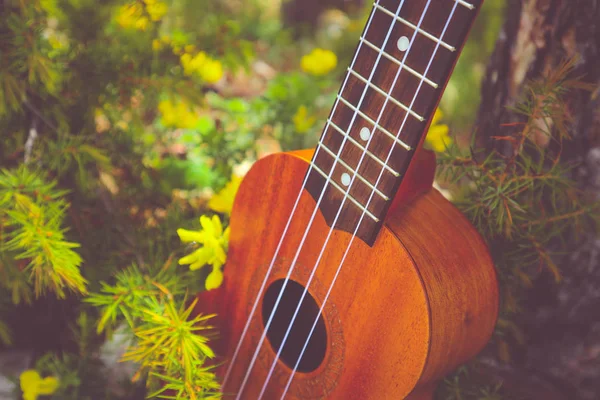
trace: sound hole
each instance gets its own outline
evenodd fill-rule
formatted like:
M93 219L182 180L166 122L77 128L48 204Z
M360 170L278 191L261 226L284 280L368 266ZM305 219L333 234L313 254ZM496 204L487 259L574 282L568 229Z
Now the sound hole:
M308 292L304 298L279 358L289 367L293 369L307 340L307 339L315 319L319 311L319 307L313 297ZM295 281L289 280L276 311L267 334L267 337L276 354L279 349L305 288ZM321 314L298 366L297 371L306 373L316 370L322 362L325 356L327 341L327 336L324 319ZM285 279L281 279L274 282L270 285L265 294L262 308L263 326L266 326Z

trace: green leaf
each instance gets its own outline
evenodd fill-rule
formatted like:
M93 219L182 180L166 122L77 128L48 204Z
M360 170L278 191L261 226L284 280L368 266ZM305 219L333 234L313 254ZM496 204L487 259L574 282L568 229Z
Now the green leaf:
M196 130L202 135L207 135L211 133L215 130L216 127L214 119L209 116L205 115L203 115L199 117L196 127Z

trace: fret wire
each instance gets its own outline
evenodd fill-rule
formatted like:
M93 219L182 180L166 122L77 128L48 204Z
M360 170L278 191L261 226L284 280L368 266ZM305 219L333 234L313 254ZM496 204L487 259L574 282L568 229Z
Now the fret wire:
M415 25L399 16L391 12L377 3L373 5L378 9L390 16L397 19L400 22L421 34L431 40L439 44L452 52L456 51L456 48L446 43L440 39L429 33L424 30L417 27Z
M310 163L313 169L315 170L327 180L347 198L367 215L371 218L376 222L380 220L369 211L361 204L342 188L334 181L324 172L312 161Z
M349 102L340 95L338 93L337 97L341 101L347 106L360 115L369 122L374 125L374 127L380 130L397 143L408 151L412 150L411 146L408 145L389 132L388 130L381 126L380 126L367 115L362 112Z
M340 158L323 144L319 142L318 145L322 147L328 154L334 158L338 158L338 160L342 166L343 166L358 177L359 179L373 191L375 192L387 202L390 198L384 194L367 180L358 173L358 171L355 172L347 163Z
M437 84L421 74L411 68L405 64L402 67L402 62L395 58L394 56L390 55L376 45L371 42L367 39L363 37L359 38L368 46L377 52L381 52L384 56L416 77L425 82L434 88L438 89L438 84Z
M361 75L355 71L348 67L348 71L358 79L384 96L389 96L386 92L374 84L368 81ZM390 100L395 104L407 112L411 112L410 108L400 102L390 95ZM421 116L414 112L418 119L422 118Z
M462 5L471 10L472 10L476 7L474 5L463 0L454 0L458 3Z
M339 127L339 126L329 119L328 120L329 124L334 127L334 129L338 131L342 136L347 137L348 140L368 155L374 160L396 177L401 175L393 169L374 154L367 149L354 139L347 133Z

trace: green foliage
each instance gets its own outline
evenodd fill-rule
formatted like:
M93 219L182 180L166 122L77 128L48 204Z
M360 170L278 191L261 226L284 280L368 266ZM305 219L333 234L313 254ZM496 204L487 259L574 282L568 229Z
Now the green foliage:
M479 377L475 376L467 367L461 367L451 376L446 378L438 390L438 396L446 400L503 400L505 394L501 383L496 383L491 385L487 384Z
M156 298L162 296L175 296L183 294L180 281L175 277L165 272L168 270L160 270L153 278L143 273L138 266L133 265L119 272L115 275L116 284L112 285L101 283L101 294L92 294L84 301L101 309L101 315L97 325L97 332L101 333L108 327L113 328L124 319L131 329L135 329L138 320L143 316L142 311L145 299Z
M272 135L281 143L282 149L287 150L314 147L317 141L306 139L316 137L314 130L323 127L317 122L322 122L328 113L336 93L331 88L334 84L331 75L320 77L316 77L303 72L280 73L270 81L263 97L255 101L254 107L263 111L263 124L272 127ZM319 120L314 120L307 131L302 132L294 121L294 116L298 113L299 107L307 107L308 113L307 118L318 114Z
M220 387L210 368L203 366L207 358L215 357L207 341L214 335L213 328L205 323L212 315L191 316L196 304L196 300L188 304L180 275L169 269L173 263L168 263L151 277L134 265L118 273L114 285L103 283L100 293L90 295L85 301L102 310L97 327L98 333L115 326L124 320L136 339L123 357L123 361L133 361L140 366L139 375L150 375L147 384L153 392L149 397L171 398L166 396L173 390L177 393L176 398L217 398Z
M67 177L76 171L75 177L79 186L82 190L88 190L93 188L94 178L94 165L101 168L110 169L110 159L103 150L86 143L86 138L63 135L59 135L56 140L44 142L45 148L44 153L56 155L55 157L45 160L49 169L55 173L58 178Z
M214 353L207 344L209 338L202 335L203 331L212 330L213 326L207 326L205 322L214 316L197 315L197 317L189 318L197 302L192 302L187 309L181 308L177 309L172 300L159 304L154 299L144 312L141 326L134 331L139 341L137 346L124 355L124 359L136 361L143 366L151 369L150 378L156 378L157 382L149 379L149 384L159 388L148 396L152 397L185 399L197 397L202 398L220 398L220 385L211 369L203 366L207 358L214 358ZM177 392L175 396L166 395L171 391Z
M7 326L13 305L0 309L0 345L16 344L49 352L37 360L37 371L59 377L61 384L55 399L134 399L153 391L153 397L218 398L219 385L204 359L213 354L207 341L213 334L204 316L191 315L194 306L185 299L203 289L203 277L174 263L180 250L175 230L200 214L202 190L213 191L227 182L235 165L247 159L252 150L258 129L247 127L244 118L252 115L246 99L217 93L222 105L210 103L207 91L221 91L227 80L239 71L248 71L258 38L272 37L277 24L258 24L265 19L257 2L233 7L216 0L203 1L204 9L196 2L148 0L114 0L100 3L88 0L7 0L0 5L0 126L3 140L0 155L0 299L10 298L9 303L27 302L39 308L45 294L65 299L52 305L61 316L80 315L75 328L66 330L60 343L48 342L41 331L20 335L27 323L18 319ZM127 356L138 362L141 393L129 382L119 382L119 391L107 383L105 367L98 357L99 348L124 325L131 341ZM184 154L172 150L184 142ZM162 351L153 351L157 339ZM178 326L174 334L170 324Z
M46 183L41 175L23 167L13 172L6 170L0 171L0 250L0 272L4 275L2 283L6 289L12 290L13 303L18 304L21 300L31 301L30 285L37 298L47 291L53 292L60 297L64 297L67 289L82 294L86 294L86 282L80 272L81 258L73 249L79 245L65 240L64 218L68 205L64 198L65 192L56 189L56 182Z
M511 129L510 134L491 135L501 146L487 153L473 143L468 151L463 151L456 146L450 147L446 153L440 155L438 173L441 178L459 188L454 200L487 241L499 276L501 292L500 316L493 341L497 344L498 359L509 363L511 350L508 343L525 344L525 337L513 319L519 310L519 300L526 289L532 287L536 279L544 272L549 273L557 283L561 281L561 273L552 258L566 250L566 237L573 237L588 229L593 229L600 217L600 203L589 198L570 176L572 166L561 164L560 157L564 144L569 138L570 114L563 98L571 90L592 88L577 79L568 78L576 60L571 60L560 65L545 78L529 84L523 99L513 110L523 121L498 128ZM499 398L499 391L476 394L464 392L459 374L449 380L443 399Z

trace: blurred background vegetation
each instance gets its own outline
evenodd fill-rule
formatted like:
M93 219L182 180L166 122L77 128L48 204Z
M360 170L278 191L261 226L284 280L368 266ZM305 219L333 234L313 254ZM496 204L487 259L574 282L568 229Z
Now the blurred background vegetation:
M312 10L307 3L276 0L0 0L0 354L18 353L30 371L24 376L18 368L0 373L15 379L14 398L52 396L57 399L130 399L173 394L182 398L218 398L218 385L204 361L212 356L209 340L214 334L207 319L189 321L190 301L198 291L219 285L227 248L228 218L239 179L256 159L272 152L314 147L364 26L371 3L322 1ZM447 126L459 143L468 142L479 101L479 85L503 20L504 0L486 0L441 102L442 117L435 122ZM183 335L173 343L163 329L176 323ZM121 370L113 369L117 360L125 360Z

